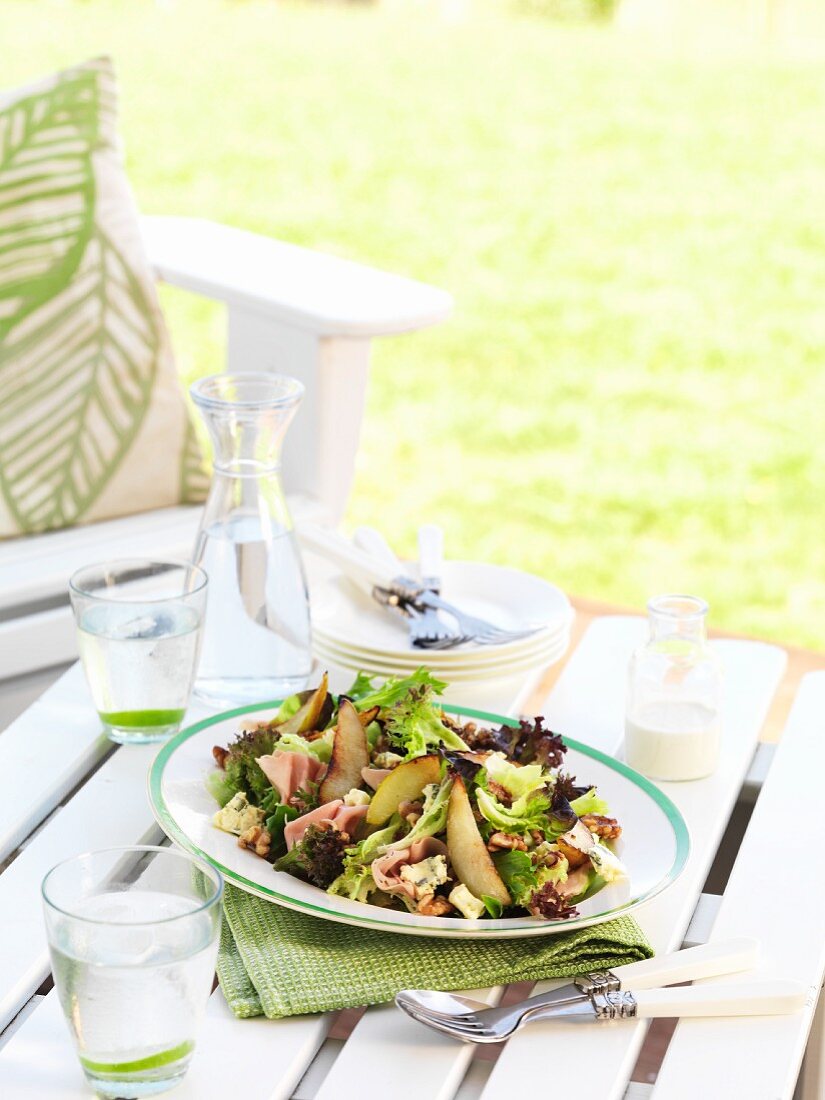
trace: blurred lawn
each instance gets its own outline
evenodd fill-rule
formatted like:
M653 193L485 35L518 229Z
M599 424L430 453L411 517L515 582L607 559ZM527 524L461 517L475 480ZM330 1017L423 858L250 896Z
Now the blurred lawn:
M400 271L450 288L459 302L455 320L435 331L385 342L377 350L363 449L349 519L379 524L402 551L412 551L416 524L431 519L447 525L449 552L535 569L576 593L640 606L656 590L695 590L710 599L714 625L822 647L824 614L825 386L825 156L825 71L820 64L745 56L671 59L632 49L604 27L573 27L515 16L450 26L431 18L353 7L282 8L270 2L67 2L0 0L0 84L13 84L101 51L114 55L122 82L122 126L132 178L143 210L209 216ZM187 378L214 368L221 357L222 321L215 309L166 294L181 367Z

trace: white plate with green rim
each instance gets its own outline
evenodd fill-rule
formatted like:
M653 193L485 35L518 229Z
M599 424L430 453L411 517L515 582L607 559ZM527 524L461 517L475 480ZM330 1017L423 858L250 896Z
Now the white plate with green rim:
M267 900L319 918L386 931L435 937L513 938L551 934L596 924L631 912L672 885L685 867L689 850L689 834L685 823L675 804L652 783L620 761L568 738L563 770L576 776L579 783L596 786L624 830L616 848L629 873L629 880L606 887L579 906L579 917L549 922L528 917L473 920L448 917L428 917L369 905L330 895L286 873L276 872L266 860L238 846L236 838L211 824L217 806L204 784L213 767L212 746L228 744L237 734L240 720L268 720L277 710L279 703L232 709L184 729L160 750L149 773L149 800L156 819L170 839L186 851L209 861L235 886ZM497 727L514 719L461 707L446 707L450 713Z

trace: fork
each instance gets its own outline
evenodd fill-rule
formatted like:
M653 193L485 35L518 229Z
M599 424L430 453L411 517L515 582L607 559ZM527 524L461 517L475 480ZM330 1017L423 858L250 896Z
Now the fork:
M454 1018L426 1014L396 998L397 1003L416 1020L436 1030L465 1042L483 1044L503 1042L529 1021L541 1019L564 1019L575 1022L587 1022L621 1019L677 1018L707 1016L768 1015L792 1013L804 1007L808 991L800 982L783 980L757 980L705 986L681 986L634 991L604 991L596 988L584 997L553 997L553 993L545 995L541 1005L517 1005L509 1009L491 1010Z
M498 626L486 620L468 614L442 598L441 596L428 589L417 594L405 597L404 592L400 592L402 599L419 608L431 607L445 611L455 619L460 632L460 640L453 641L450 645L456 645L471 640L481 645L498 644L514 641L534 635L542 630L542 626L516 629L509 629Z
M505 1020L511 1014L528 1013L572 999L580 1002L589 991L598 988L616 992L631 983L635 989L647 989L682 982L736 973L753 968L759 960L759 944L754 938L741 937L729 940L702 944L616 967L611 970L600 970L577 977L570 983L536 995L508 1008L497 1008L458 994L431 990L402 990L396 997L397 1006L425 1022L424 1017L455 1023L494 1023Z
M443 531L435 525L429 524L420 527L418 533L419 561L419 573L423 587L435 596L440 596L441 576L443 565ZM411 636L414 645L420 648L440 649L453 647L464 643L469 639L462 633L444 623L435 607L424 606L421 617L417 622L415 631L411 630Z
M465 640L455 628L449 626L442 621L436 609L429 607L419 609L410 604L402 605L401 601L391 599L385 600L375 596L386 605L395 607L406 614L410 642L414 647L437 649L459 644ZM393 575L400 577L406 588L413 589L418 586L413 579L401 575L405 568L384 537L377 529L360 525L353 534L353 541L356 547L372 555L393 570ZM424 534L427 529L422 527L419 531L419 566L422 573L422 584L438 591L440 567L439 562L440 554L433 555L434 546L429 536ZM430 528L440 536L439 528Z

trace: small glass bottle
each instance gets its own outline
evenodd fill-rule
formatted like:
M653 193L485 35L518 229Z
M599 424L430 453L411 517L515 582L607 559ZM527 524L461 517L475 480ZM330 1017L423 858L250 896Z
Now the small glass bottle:
M699 598L685 595L663 595L651 599L648 605L650 634L647 642L634 653L630 662L625 727L625 758L630 765L649 777L661 780L691 780L707 776L715 770L719 754L722 687L721 665L707 643L705 623L708 604Z
M303 396L304 386L292 377L263 373L221 374L201 379L190 390L209 431L214 449L214 472L195 546L194 559L209 575L209 592L200 665L195 690L200 697L217 706L281 699L305 687L312 667L308 592L299 550L281 481L280 461L283 438Z

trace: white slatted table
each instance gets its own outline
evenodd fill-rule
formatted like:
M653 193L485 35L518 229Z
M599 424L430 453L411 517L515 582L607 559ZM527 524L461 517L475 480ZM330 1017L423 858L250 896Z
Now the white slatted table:
M764 941L763 971L800 979L812 989L807 1012L780 1020L688 1021L679 1025L652 1093L654 1100L679 1100L689 1097L773 1100L792 1097L825 965L825 887L818 838L821 828L817 791L825 770L825 672L806 676L779 750L766 769L766 753L753 773L763 779L762 790L723 899L701 896L704 883L755 754L759 732L784 668L783 651L754 641L718 642L728 673L722 763L713 778L665 787L688 821L693 845L688 868L674 887L639 911L639 919L658 952L710 937L752 934ZM0 1097L7 1100L89 1100L54 993L36 994L49 973L38 888L45 871L63 856L91 847L158 839L145 796L145 774L153 753L148 749L110 749L101 736L78 668L73 668L0 736L0 869L0 956ZM539 1082L554 1094L574 1094L592 1100L650 1097L651 1085L628 1084L646 1029L632 1021L591 1029L540 1023L518 1034L496 1060L420 1027L388 1005L367 1010L344 1041L327 1038L332 1017L301 1017L279 1022L232 1019L219 990L213 996L197 1054L186 1081L171 1095L184 1100L223 1100L231 1094L249 1100L347 1100L408 1100L488 1100L535 1090ZM593 622L542 709L552 727L612 753L620 748L624 675L629 654L645 629L641 620L612 616ZM821 1024L812 1037L808 1071L798 1093L805 1100L823 1100ZM478 994L495 1001L501 989Z

